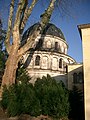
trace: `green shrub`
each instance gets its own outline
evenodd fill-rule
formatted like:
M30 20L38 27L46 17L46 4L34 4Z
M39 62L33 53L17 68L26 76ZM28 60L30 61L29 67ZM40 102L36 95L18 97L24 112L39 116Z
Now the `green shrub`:
M2 95L2 99L1 103L4 109L7 109L7 112L9 116L14 116L22 114L29 114L33 116L39 116L40 114L47 115L48 115L55 118L60 118L67 117L69 112L69 109L68 92L64 85L61 81L58 83L52 78L48 75L46 76L48 77L44 77L41 79L38 78L34 86L26 80L24 81L21 80L21 83L15 84L7 88L5 87ZM28 82L25 82L26 81Z
M19 109L19 105L17 99L16 85L13 85L8 88L4 87L4 89L2 95L2 99L1 104L4 109L7 109L7 112L9 116L14 116L18 114Z
M16 80L17 82L21 82L27 84L30 80L31 79L27 71L24 67L22 67L24 66L19 63L20 64L18 70L17 68L16 76Z
M41 106L42 114L48 115L54 117L60 118L65 117L67 117L69 113L69 102L68 100L69 96L68 92L65 87L63 83L61 81L58 83L52 78L48 75L46 76L48 77L44 77L41 79L38 78L38 79L35 84L35 88L37 96L40 101Z
M10 85L9 92L9 100L7 108L7 113L8 111L9 116L15 116L19 113L20 105L18 101L17 92L16 86L17 87L16 85L12 85L11 87Z
M22 83L21 92L20 90L21 94L20 92L20 98L19 99L21 100L22 104L22 113L29 114L33 116L37 116L40 115L40 103L38 99L36 97L34 89L32 85L32 84L29 83L29 84L24 85L26 84L23 85Z
M6 109L8 105L9 99L9 93L8 89L4 86L4 88L2 96L1 107L2 105L3 109Z
M20 84L16 84L11 86L7 89L8 88L5 88L2 95L2 99L1 103L4 109L7 109L7 112L9 116L14 116L19 115L23 113L33 115L31 116L35 116L40 115L40 105L39 101L36 97L33 86L31 85L33 84L27 83L29 84L22 83Z
M1 51L0 49L0 85L1 87L2 77L4 73L5 64L6 58L7 57L5 51Z

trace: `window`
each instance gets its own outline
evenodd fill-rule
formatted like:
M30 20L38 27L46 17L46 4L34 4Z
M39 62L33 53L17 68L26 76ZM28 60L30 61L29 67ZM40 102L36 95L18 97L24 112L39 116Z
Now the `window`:
M81 72L79 72L78 77L79 83L83 83L83 73Z
M77 84L75 83L77 83L77 79L78 79L77 73L74 73L73 76L73 83Z
M77 73L74 73L73 76L73 83L78 84L83 83L83 73L81 72Z
M58 42L55 42L55 50L58 50Z
M66 73L68 73L68 66L66 64Z
M62 58L60 58L59 61L59 68L62 68Z
M40 65L40 56L37 55L35 61L35 65L38 66Z

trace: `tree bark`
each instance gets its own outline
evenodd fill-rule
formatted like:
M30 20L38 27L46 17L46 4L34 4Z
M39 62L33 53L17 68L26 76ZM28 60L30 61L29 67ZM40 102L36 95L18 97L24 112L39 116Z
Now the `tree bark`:
M23 19L21 23L21 27L20 32L22 33L26 24L27 21L32 12L33 9L38 1L39 0L33 0L29 8L28 7L27 5L24 13L23 18Z
M9 52L9 56L7 60L6 65L5 71L3 76L2 85L2 86L4 85L8 86L14 84L15 82L16 75L16 71L18 67L18 63L23 54L25 54L31 47L32 49L32 45L34 48L33 44L34 45L35 40L40 33L45 27L49 21L54 8L54 4L56 0L51 0L51 1L47 9L44 13L41 18L40 25L40 27L39 25L30 37L26 44L22 47L20 49L20 40L21 36L20 31L20 21L21 23L20 19L22 14L22 12L25 2L25 0L20 0L20 4L18 4L18 8L16 13L16 17L14 22L13 35L13 44L12 44ZM29 13L27 14L30 14L30 10ZM36 3L37 0L35 0Z
M47 9L48 10L44 10L46 11L40 16L42 16L40 22L40 26L37 26L37 27L33 33L28 39L26 44L18 50L18 54L20 58L23 54L25 54L31 47L32 49L32 45L34 49L35 46L34 44L36 37L37 39L38 34L39 36L40 34L43 30L49 21L51 16L54 9L54 7L56 0L51 0L51 1Z
M8 54L9 54L11 47L10 43L10 39L12 32L12 27L13 19L14 5L15 0L12 0L10 6L10 11L8 21L8 27L6 37L5 43Z
M16 72L18 65L18 57L17 53L18 55L18 51L20 44L20 31L19 30L20 20L22 12L25 2L25 0L20 0L20 2L19 2L16 14L16 17L14 23L14 27L12 31L13 35L12 38L13 36L13 42L10 49L9 54L9 56L6 62L6 65L2 81L2 87L4 85L8 86L14 83L15 83L16 73ZM8 44L10 41L9 40L10 38L8 40ZM11 30L10 32L9 30L9 36L10 34ZM10 24L9 24L10 26L12 25Z
M14 50L14 46L13 45L11 51L12 49L12 51L9 56L6 62L6 67L4 73L2 82L2 86L5 85L9 86L10 85L15 83L15 81L16 71L18 66L17 55L16 57L17 52L18 51Z
M13 29L13 44L12 44L10 53L8 58L6 62L6 66L3 77L2 82L2 86L5 85L9 86L10 85L15 83L16 73L16 72L18 65L18 56L17 52L18 54L19 43L20 37L19 30L17 26L17 24L16 24Z

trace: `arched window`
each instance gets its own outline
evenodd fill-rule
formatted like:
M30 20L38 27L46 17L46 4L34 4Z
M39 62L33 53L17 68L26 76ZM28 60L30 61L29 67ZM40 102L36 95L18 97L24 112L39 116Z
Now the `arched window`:
M77 73L74 73L73 76L73 83L77 84L75 83L77 83L77 79L78 79Z
M79 71L78 76L79 83L83 83L83 74L84 73L80 72Z
M59 68L62 68L62 61L63 61L61 57L59 60Z
M39 66L40 64L40 57L41 56L37 55L35 61L35 66Z
M58 50L58 42L55 42L55 50Z

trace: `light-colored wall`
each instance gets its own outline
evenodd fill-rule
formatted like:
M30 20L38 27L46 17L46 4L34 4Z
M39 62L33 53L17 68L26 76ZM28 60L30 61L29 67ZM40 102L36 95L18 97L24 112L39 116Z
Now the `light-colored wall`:
M79 88L81 91L83 88L83 84L79 84L78 82L78 84L74 84L73 79L73 75L74 73L78 73L83 72L83 65L81 64L74 64L66 66L68 67L68 71L67 75L68 79L68 89L71 90L73 89L73 86L75 86Z
M45 41L43 41L43 46L42 44L43 51L37 50L39 51L36 51L32 54L29 52L23 56L23 62L26 63L28 72L31 77L32 77L32 81L30 82L34 83L37 77L43 78L42 77L42 76L46 76L48 74L52 77L54 77L57 81L62 80L65 84L67 87L67 80L66 69L66 65L75 63L76 62L73 58L68 55L67 54L68 45L67 45L66 41L58 37L53 36L49 35L47 35L41 38ZM35 65L35 60L37 55L41 56L40 57L40 65ZM58 46L60 48L56 51L54 51L55 47L55 42L58 42ZM62 59L62 68L59 68L59 60ZM36 41L36 44L40 38L39 36L35 41ZM45 50L48 48L48 51Z
M38 77L41 78L44 76L48 76L46 75L48 74L52 77L56 79L56 81L61 81L59 80L63 81L63 82L66 86L67 88L67 75L65 73L61 72L61 73L58 71L53 71L49 70L45 69L47 70L39 69L40 70L36 69L28 69L28 72L30 76L32 79L29 81L34 84L36 80Z
M85 99L84 97L85 101L85 120L90 120L90 24L86 24L88 25L83 25L79 26L80 31L81 29L81 33L83 48L83 56L84 70L84 95Z
M75 63L75 60L69 56L65 54L54 52L39 51L35 51L33 55L33 56L29 54L29 53L23 56L24 58L23 62L24 62L29 58L29 60L31 61L27 61L28 65L27 67L30 68L37 68L46 69L55 70L59 71L64 70L64 65L71 64ZM41 56L40 57L40 66L35 66L35 60L37 55ZM62 69L60 68L59 67L59 61L61 57L63 61ZM28 57L32 57L30 58Z
M42 49L43 48L47 49L45 48L51 48L53 51L55 47L55 42L59 43L58 44L58 51L63 53L66 54L67 54L68 46L66 41L61 38L55 36L49 35L45 35L47 36L43 36L40 38L39 36L36 40L36 42L40 39L44 40L43 41Z

